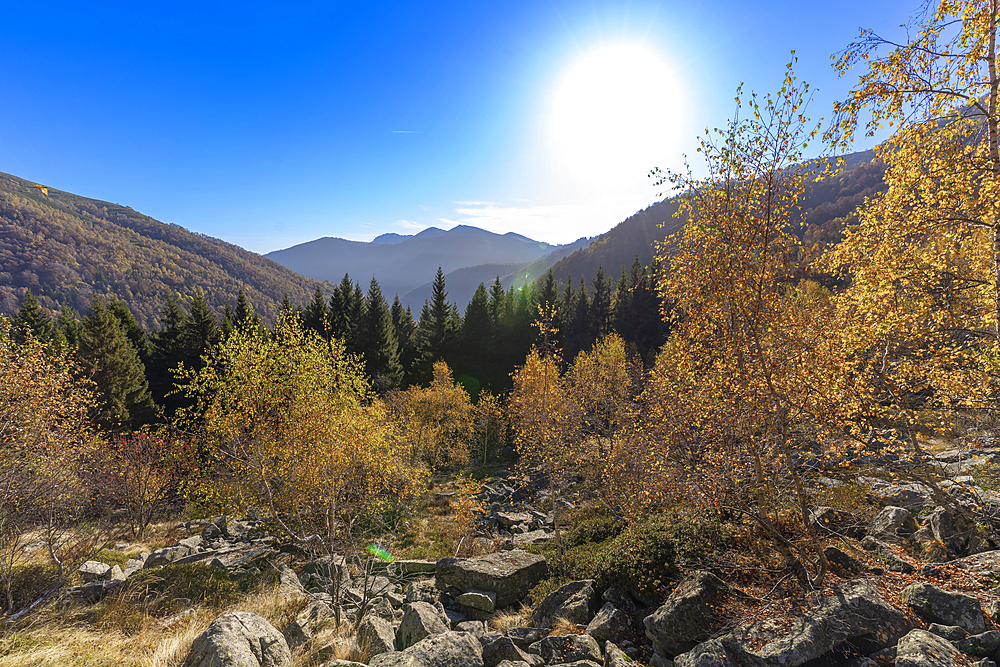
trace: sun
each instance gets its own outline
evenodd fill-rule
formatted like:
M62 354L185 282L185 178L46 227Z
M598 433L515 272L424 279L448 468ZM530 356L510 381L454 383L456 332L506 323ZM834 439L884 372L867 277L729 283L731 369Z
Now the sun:
M613 186L617 183L642 179L651 168L676 161L678 133L685 130L685 101L673 67L656 52L642 46L621 45L600 48L583 55L568 68L555 88L550 99L547 131L551 151L565 173L582 184Z

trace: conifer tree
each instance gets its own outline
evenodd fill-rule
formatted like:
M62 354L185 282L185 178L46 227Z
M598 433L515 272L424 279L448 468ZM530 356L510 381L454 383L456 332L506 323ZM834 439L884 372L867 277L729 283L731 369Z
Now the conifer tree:
M590 306L589 318L590 326L590 335L588 341L588 346L608 333L608 321L610 316L611 304L610 288L606 280L606 276L603 268L600 264L591 283L593 296Z
M181 359L187 367L198 368L202 367L202 357L210 347L219 341L220 335L218 324L208 305L203 293L199 288L192 297L189 316L185 319L180 334Z
M23 344L28 333L37 341L48 342L53 332L53 327L50 317L42 309L30 289L28 289L20 310L13 320L13 328L14 338L19 344Z
M145 373L145 368L136 350L128 338L119 320L112 312L105 300L99 297L92 304L91 311L82 322L80 344L78 352L82 369L90 376L95 385L99 401L95 416L102 426L109 429L135 428L153 418L155 410Z
M421 344L421 358L425 377L429 380L431 367L434 361L444 360L453 348L456 331L454 327L455 321L453 310L447 300L447 294L444 275L440 266L432 286L432 298L430 302L425 304L424 309L421 314L419 325Z
M57 345L62 346L64 345L69 348L74 348L79 345L80 337L80 323L76 313L69 308L69 306L64 304L54 323L54 332L53 336Z
M252 305L248 300L243 290L241 289L238 296L234 316L235 323L237 327L244 327L251 323L255 326L260 324L259 318L255 312Z
M418 353L416 335L417 325L412 315L410 307L404 309L398 295L396 295L391 309L391 313L394 329L396 333L400 356L400 362L403 373L403 382L406 386L414 381L413 373Z
M165 305L160 316L160 327L153 336L153 350L149 376L151 392L155 401L163 406L169 417L183 401L179 395L170 395L174 388L175 379L172 370L184 359L183 336L187 323L187 315L182 308L176 295L172 295Z
M492 323L494 330L498 330L499 326L501 325L504 312L505 297L506 295L501 283L498 275L490 289L489 304L489 310Z
M480 283L468 305L461 329L460 344L461 359L458 366L462 373L476 378L480 385L489 382L488 375L494 363L494 340L495 332L490 312L489 299L484 282Z
M318 333L324 337L328 337L328 316L327 303L321 288L317 286L313 296L313 299L306 307L303 314L303 326Z
M107 309L119 320L123 330L145 364L150 357L151 348L148 336L139 326L137 321L126 303L120 299L110 299L106 301Z
M361 340L367 373L372 379L376 391L382 393L398 385L403 377L399 359L399 349L390 309L383 296L377 280L373 277L370 284L364 315Z

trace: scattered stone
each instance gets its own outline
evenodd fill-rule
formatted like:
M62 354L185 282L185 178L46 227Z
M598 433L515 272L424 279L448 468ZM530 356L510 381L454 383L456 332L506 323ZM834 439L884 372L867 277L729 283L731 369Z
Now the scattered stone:
M918 629L914 629L899 640L897 646L895 663L897 667L951 667L956 664L955 660L961 653L948 641L929 632Z
M813 509L809 518L813 525L828 533L859 539L864 536L866 531L862 522L857 516L852 513L828 507L821 506Z
M535 627L546 628L552 627L560 617L576 624L586 625L593 616L597 598L594 580L582 580L568 583L551 593L539 604L532 617L532 622Z
M865 571L865 564L835 546L829 545L824 548L823 552L830 564L835 567L848 574L859 574Z
M138 556L127 560L124 572L126 579L143 568L146 560L147 560L150 554L143 552Z
M986 631L986 632L961 639L951 640L956 649L967 655L979 658L984 658L996 655L1000 647L1000 632L994 631Z
M509 530L514 526L520 524L530 523L535 518L526 513L510 512L497 512L490 515L501 528Z
M434 578L429 580L416 581L408 584L405 590L405 601L409 603L416 602L426 602L432 604L439 601L440 597L440 592L436 587Z
M632 667L636 663L630 658L617 646L613 642L608 641L605 646L605 656L604 667Z
M485 635L487 630L486 624L482 621L463 621L456 624L453 629L457 631L469 633L477 637L481 637Z
M986 630L983 614L978 600L966 594L948 591L927 583L915 583L906 587L900 594L901 600L920 615L929 621L946 625L959 626L972 634L979 634Z
M871 553L883 561L888 569L893 572L910 573L914 572L915 568L909 563L898 557L893 549L887 544L871 536L868 536L861 540L861 544L862 548Z
M678 655L692 649L699 643L708 639L712 631L712 613L711 606L718 596L731 590L727 584L711 573L704 571L698 571L688 575L680 582L661 607L644 619L645 635L652 640L657 653L668 656Z
M813 595L811 608L793 617L779 622L768 619L734 631L720 640L728 653L738 662L759 667L768 666L796 667L826 654L846 644L861 645L877 650L891 645L910 628L908 621L900 611L887 603L872 584L864 578L845 583L831 595Z
M496 608L503 608L521 601L530 589L536 585L548 573L545 558L522 550L509 550L469 559L446 558L438 561L435 577L437 587L443 590L447 587L452 587L461 592L476 590L494 591L497 595Z
M183 558L192 554L194 550L189 547L181 545L177 546L168 547L154 551L146 560L143 567L146 569L168 565Z
M520 648L525 650L531 645L541 640L547 634L547 630L538 628L528 627L517 627L508 629L506 634Z
M360 623L357 630L357 642L363 651L367 650L369 655L373 656L394 651L395 647L395 630L390 622L377 616L368 615Z
M77 570L80 574L83 581L87 583L106 580L112 568L108 564L98 561L88 560L81 565Z
M500 636L487 644L483 645L483 661L486 667L494 667L504 661L517 661L532 664L542 664L541 658L536 655L530 655L521 650L509 637Z
M710 639L695 646L692 650L675 657L673 663L675 667L739 667L718 639Z
M915 513L934 505L931 499L932 491L923 484L912 482L900 484L891 484L872 490L872 493L878 501L887 506L899 506Z
M593 637L586 635L567 634L569 635L547 636L529 647L528 653L541 656L545 664L569 663L581 660L591 660L599 663L603 660L599 645Z
M299 645L308 642L312 637L312 632L308 622L301 619L296 619L287 624L282 634L290 650Z
M187 547L193 550L198 548L202 546L203 539L200 535L196 535L178 541L178 545Z
M904 508L895 506L886 506L872 520L867 531L873 536L898 536L904 534L911 534L917 530L917 524L911 513Z
M404 650L416 644L428 636L444 633L450 631L450 622L435 606L424 602L415 602L403 606L404 615L396 634L396 646Z
M948 625L944 625L936 623L931 623L927 629L931 633L948 640L953 641L967 638L969 634L965 629L959 626Z
M302 585L298 577L288 565L283 565L280 571L279 593L291 596L300 596L304 597L309 595Z
M584 633L592 636L600 642L612 641L617 640L621 633L631 625L629 616L615 607L612 603L608 602L597 613L587 626Z
M239 611L225 614L213 621L206 631L195 639L185 662L185 667L283 667L291 663L291 655L284 637L263 618L250 612Z
M110 570L107 575L107 581L114 581L118 582L123 581L127 578L124 572L120 566L116 564Z
M496 607L496 593L491 591L472 590L461 594L455 598L455 602L464 607L468 607L485 612L488 614L493 612Z
M466 633L448 631L450 632L430 636L401 652L383 653L372 658L369 662L369 667L484 667L481 645L475 637Z

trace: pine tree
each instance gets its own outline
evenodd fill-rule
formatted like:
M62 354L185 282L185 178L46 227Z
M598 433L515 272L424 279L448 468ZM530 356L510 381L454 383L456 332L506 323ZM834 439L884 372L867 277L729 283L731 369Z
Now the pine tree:
M119 321L123 330L145 364L150 358L151 347L148 335L139 326L137 321L126 303L119 299L110 299L106 303L108 309Z
M501 283L498 274L492 287L491 285L489 300L489 308L492 324L495 331L501 325L504 313L505 297L506 295Z
M611 305L610 287L606 281L606 277L603 266L599 266L591 283L593 296L590 306L589 318L590 326L589 336L586 347L590 347L595 341L601 339L608 331L608 322L610 317Z
M399 349L390 309L383 296L377 280L373 277L370 284L361 332L362 350L365 360L366 369L377 391L383 393L398 385L403 377L399 359Z
M185 319L180 335L180 343L181 359L187 367L197 369L202 367L202 356L207 352L209 348L220 340L220 331L216 320L209 307L202 291L198 289L192 297L189 316Z
M432 286L432 298L429 304L425 304L425 309L422 313L419 325L421 340L421 354L423 363L427 372L427 380L433 362L443 360L447 357L453 348L456 331L454 327L455 318L452 307L448 302L444 275L440 266Z
M462 325L459 347L461 355L458 365L459 370L464 374L476 378L480 386L490 382L492 369L495 364L494 343L495 329L491 318L489 299L484 283L480 283L468 305Z
M314 331L325 338L329 336L328 327L329 326L328 317L327 303L321 288L317 286L313 296L313 300L306 306L303 316L303 326Z
M182 338L187 325L187 315L182 308L176 295L172 295L165 305L160 316L160 327L153 336L153 348L152 361L149 367L149 379L151 392L155 401L163 407L168 417L172 416L177 407L186 402L178 394L170 395L174 388L175 379L172 371L184 358L183 342Z
M53 334L53 327L50 317L42 309L30 289L27 289L20 311L13 319L13 330L15 341L22 345L29 332L35 340L47 342Z
M78 351L82 369L89 375L96 386L99 402L96 418L103 427L112 429L125 428L136 428L152 419L155 411L143 365L138 353L128 338L120 322L103 298L97 298L92 304L91 312L82 321L80 345Z
M412 315L410 307L404 309L398 295L396 295L391 308L391 314L399 348L400 362L403 373L403 382L406 386L414 380L413 375L418 352L416 336L417 325Z
M242 288L238 295L234 316L235 323L238 328L246 327L249 324L257 327L260 323L259 318L255 312L252 305L248 300Z
M73 348L78 347L80 340L80 323L76 314L69 306L64 304L54 324L54 331L53 338L58 346L65 346L69 348Z

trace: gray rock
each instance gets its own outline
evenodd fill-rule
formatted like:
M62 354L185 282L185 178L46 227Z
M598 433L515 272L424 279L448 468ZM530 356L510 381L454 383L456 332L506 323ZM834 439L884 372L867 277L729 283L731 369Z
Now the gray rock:
M737 661L749 667L796 667L830 652L846 643L861 644L878 649L890 646L910 628L908 622L901 612L887 603L871 583L861 578L844 584L831 595L812 595L810 609L779 623L768 619L736 630L720 639L727 652Z
M967 655L979 658L984 658L996 655L1000 647L1000 632L994 631L987 631L983 633L956 640L950 640L956 649Z
M405 590L405 601L410 603L415 602L426 602L432 604L439 601L440 597L440 592L436 587L434 578L429 580L417 581L409 583Z
M879 558L891 572L911 573L916 570L911 564L898 557L892 547L885 543L871 536L868 536L861 540L861 544L862 548Z
M633 667L636 663L625 655L626 654L616 645L612 642L608 641L605 646L605 656L604 667Z
M568 583L546 596L544 600L539 604L532 616L532 623L535 627L546 628L552 627L560 617L576 624L586 625L593 616L597 601L597 597L594 580L582 580Z
M214 620L205 631L195 639L185 662L185 667L283 667L291 662L290 652L284 637L263 618L250 612L237 611L225 614Z
M953 641L967 638L969 634L965 629L959 626L943 625L936 623L931 623L927 629L928 631L949 641Z
M237 541L245 541L249 539L250 532L256 527L253 523L246 521L232 521L227 524L225 531L232 540Z
M487 591L473 590L460 594L455 598L455 602L464 607L468 607L482 611L488 614L493 612L496 607L496 593L492 591Z
M942 507L938 507L927 517L926 524L936 540L945 546L950 554L959 554L964 553L969 545L969 535L962 533L958 530L954 516Z
M450 628L450 622L436 606L423 602L415 602L403 606L404 615L396 634L396 646L404 650L416 644L428 636L448 632Z
M143 566L146 569L168 565L174 562L192 554L194 550L189 547L180 545L182 546L176 546L168 547L154 551L146 560Z
M283 565L280 571L279 593L292 596L300 596L305 597L309 595L300 582L298 577L288 565Z
M599 663L603 660L599 645L593 637L586 635L566 634L568 635L549 636L542 639L529 647L528 653L540 655L545 664L569 663L582 660L590 660Z
M494 667L504 661L516 661L525 662L531 664L541 664L541 659L537 656L528 654L523 651L508 637L501 636L484 645L482 654L485 667Z
M954 560L950 564L978 575L985 576L1000 577L1000 551L988 551Z
M302 619L296 619L287 624L282 634L290 650L299 645L307 642L312 638L313 634L309 622Z
M391 622L377 616L368 615L360 623L357 630L357 644L371 656L395 651L395 631Z
M906 587L900 594L901 600L920 615L929 621L946 625L953 625L961 627L973 635L986 631L985 622L979 601L975 598L961 593L947 591L931 584L923 583L915 583Z
M528 662L518 661L513 661L505 660L498 663L497 667L531 667Z
M931 490L923 484L911 482L900 484L890 484L873 490L872 493L878 501L885 505L899 506L915 513L934 505L931 499Z
M592 636L600 642L610 641L616 641L622 632L630 627L630 619L628 615L615 607L612 603L608 602L597 613L587 626L584 633Z
M124 572L120 566L116 564L111 569L107 575L107 581L123 581L127 578Z
M98 561L88 560L79 566L77 570L80 574L82 579L85 583L89 583L97 581L103 581L107 580L112 568L108 564Z
M680 582L661 607L643 620L646 636L653 641L654 646L658 653L668 656L678 655L692 649L699 643L708 639L712 631L712 615L711 606L718 596L731 590L727 584L711 573L703 571L697 571L688 575Z
M955 660L961 653L947 640L920 629L915 629L900 639L897 646L895 667L951 667L956 664Z
M141 553L139 556L131 558L126 563L124 574L126 579L143 568L145 563L149 556L149 553Z
M865 571L866 567L863 563L835 546L830 545L823 548L823 552L831 566L833 566L849 574L859 574Z
M672 660L654 652L650 659L650 667L674 667L674 664Z
M675 667L739 667L738 663L733 660L721 642L717 639L711 639L699 644L691 650L675 657L673 662Z
M193 550L198 548L202 546L203 540L201 536L196 535L178 541L178 545L185 546Z
M448 631L450 632L430 636L401 652L384 653L376 656L369 661L369 667L484 667L481 645L476 638L466 633Z
M529 523L535 518L526 513L512 512L495 512L492 517L502 528L508 530L514 526L520 524Z
M496 608L503 608L521 601L530 589L536 585L548 573L545 558L522 550L509 550L468 559L446 558L438 561L435 576L437 588L444 590L449 586L461 592L476 590L494 591L497 595Z
M78 586L67 588L62 594L71 599L88 603L96 603L120 585L121 581L95 581Z
M402 576L425 573L429 574L434 572L436 568L436 561L416 560L397 560L387 565L387 571L396 576Z
M544 629L529 627L515 627L507 630L507 636L512 639L518 647L525 650L531 645L541 640L546 635L548 631Z
M589 660L581 660L577 661L561 663L552 665L552 667L602 667L602 664L600 662Z
M469 633L477 637L481 637L486 634L487 630L486 624L481 621L463 621L458 623L457 623L453 629L457 631Z
M895 506L886 506L870 522L868 531L871 535L878 536L892 537L915 532L917 528L917 524L911 513L904 508Z

